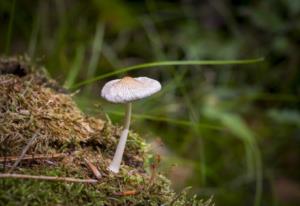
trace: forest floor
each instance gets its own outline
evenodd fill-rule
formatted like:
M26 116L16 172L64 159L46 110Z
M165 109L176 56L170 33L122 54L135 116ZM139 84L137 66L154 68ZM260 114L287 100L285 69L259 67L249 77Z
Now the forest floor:
M159 173L156 169L159 162L148 150L148 146L138 134L130 131L120 173L115 174L108 171L107 167L113 156L121 129L101 119L85 115L80 110L72 99L72 95L56 82L47 76L44 68L34 65L23 57L0 58L0 201L0 205L212 205L211 199L204 202L195 196L190 197L185 190L178 194L173 191L169 180Z

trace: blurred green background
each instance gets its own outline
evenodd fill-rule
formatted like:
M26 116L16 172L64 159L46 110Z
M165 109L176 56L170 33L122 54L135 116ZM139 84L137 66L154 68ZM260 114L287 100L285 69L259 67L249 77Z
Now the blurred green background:
M160 80L164 88L161 92L152 97L134 104L134 116L132 129L142 134L150 144L154 153L161 156L160 170L172 180L174 188L179 191L188 186L192 186L191 194L197 194L202 197L214 196L217 205L300 205L300 68L300 0L270 0L266 1L232 0L177 0L161 1L147 0L143 1L99 0L1 0L0 5L0 47L1 55L14 55L25 54L46 67L50 75L73 92L77 92L74 96L79 106L87 113L121 124L123 111L122 105L111 105L100 98L100 90L104 83L110 79L126 75L137 76L146 76ZM265 56L265 61L255 64L239 65L191 66L186 65L150 68L123 73L75 88L74 84L128 66L149 62L155 62L171 60L228 60L256 58Z

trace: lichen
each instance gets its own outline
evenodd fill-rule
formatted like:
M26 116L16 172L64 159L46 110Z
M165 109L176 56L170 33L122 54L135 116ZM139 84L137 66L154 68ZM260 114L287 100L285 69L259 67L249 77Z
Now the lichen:
M207 205L211 205L211 200L204 202L195 197L190 198L185 191L177 195L171 188L169 180L152 169L145 169L148 153L146 144L139 135L131 131L129 136L120 173L114 174L108 171L107 167L113 156L121 128L110 124L100 119L86 115L77 107L70 94L42 72L41 68L34 65L23 58L0 59L0 157L13 156L18 156L34 134L38 136L27 152L30 155L63 153L67 154L62 158L52 159L34 159L21 161L14 172L21 174L59 176L81 178L94 178L92 173L85 163L84 157L94 164L98 169L103 177L95 184L56 182L50 182L38 180L4 179L0 179L0 205ZM0 162L0 172L4 172L12 166L12 162Z

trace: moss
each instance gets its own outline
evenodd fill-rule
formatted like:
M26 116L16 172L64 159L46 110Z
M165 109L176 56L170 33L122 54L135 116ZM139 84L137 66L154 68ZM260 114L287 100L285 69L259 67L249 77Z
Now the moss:
M0 156L18 156L34 134L38 136L27 152L30 155L64 153L68 154L62 158L41 160L37 159L21 161L15 172L21 174L59 176L81 178L93 178L93 174L86 165L84 158L96 165L103 177L95 184L37 181L39 180L0 179L0 205L211 205L211 199L204 203L195 197L190 198L185 191L176 195L171 188L169 180L156 172L153 168L146 172L146 165L148 154L146 144L138 134L130 132L122 166L119 174L112 174L106 169L114 153L121 128L109 124L102 120L83 114L78 108L69 94L54 81L46 77L38 66L33 65L23 58L13 58L5 59L1 58L0 64ZM1 162L0 167L1 172L6 172L7 168L12 166L12 162Z

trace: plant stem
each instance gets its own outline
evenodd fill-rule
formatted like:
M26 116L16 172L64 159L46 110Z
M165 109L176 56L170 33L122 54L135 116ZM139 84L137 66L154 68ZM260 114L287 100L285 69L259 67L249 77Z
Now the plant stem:
M108 169L115 173L118 173L121 163L123 155L125 148L127 138L129 130L131 115L132 105L131 103L127 103L126 106L126 111L124 123L124 127L122 132L120 138L115 154L113 159Z
M3 178L7 178L24 179L30 179L41 180L58 181L72 182L83 183L97 183L98 181L94 179L79 179L66 177L48 176L41 176L27 175L19 174L4 173L0 174L0 179Z
M22 160L33 160L44 159L48 159L61 158L67 156L67 154L65 153L57 153L53 154L39 154L29 155L25 155L25 156L20 159ZM0 163L5 162L12 162L16 161L21 157L13 156L9 156L5 157L0 157Z
M131 71L140 69L145 68L168 66L190 65L226 65L245 64L249 64L256 63L264 61L264 58L258 58L254 59L234 60L187 60L169 61L151 62L132 66L116 69L115 71L104 74L88 79L85 80L76 84L70 88L75 89L81 86L86 85L105 78L115 75ZM165 67L168 68L173 68L171 67Z
M15 14L15 10L16 0L14 0L12 3L11 11L10 14L10 18L9 22L8 29L6 37L5 54L8 55L10 51L11 37L12 37L13 23Z
M8 172L8 173L12 173L15 168L16 168L22 159L25 155L28 150L34 142L37 137L37 133L39 132L35 132L35 133L24 148L23 149L20 156L19 157L15 162L11 168Z
M102 177L102 176L98 169L93 163L88 160L89 159L84 158L85 161L88 167L90 168L94 175L97 179L101 179Z

